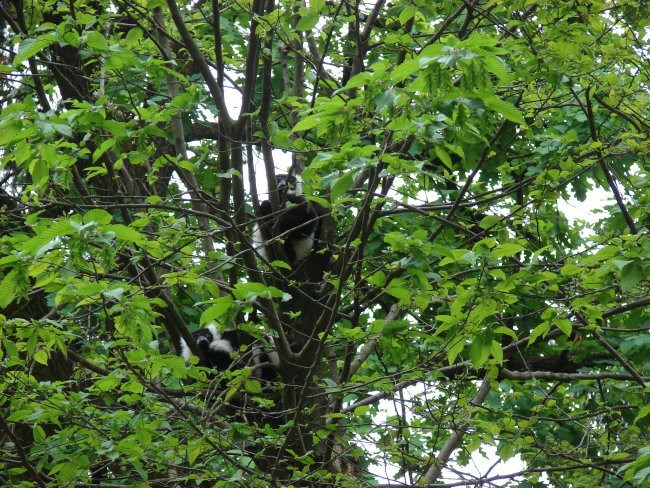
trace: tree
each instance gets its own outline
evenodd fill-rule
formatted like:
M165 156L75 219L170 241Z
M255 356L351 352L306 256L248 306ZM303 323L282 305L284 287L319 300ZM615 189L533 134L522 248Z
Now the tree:
M7 486L387 486L373 471L387 461L407 486L481 486L503 481L512 486L641 486L650 482L648 382L650 253L648 200L648 5L637 1L475 1L277 2L273 0L190 2L83 0L72 2L0 1L2 52L0 71L0 233L0 370L0 482ZM262 199L283 210L274 179L282 157L291 158L290 173L301 175L307 200L324 208L316 248L304 262L290 266L278 240L273 261L262 260L251 239ZM209 324L247 332L279 354L278 380L262 382L250 363L221 372L208 371L191 332ZM494 462L519 456L525 467L498 475L466 469L472 452L490 452ZM587 202L600 192L611 198L596 220L566 217L558 201ZM199 359L187 363L177 355L181 337ZM257 190L267 180L272 197Z

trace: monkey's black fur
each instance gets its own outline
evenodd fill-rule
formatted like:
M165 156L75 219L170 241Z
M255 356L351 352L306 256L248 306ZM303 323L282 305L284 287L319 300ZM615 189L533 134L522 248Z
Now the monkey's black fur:
M274 215L270 200L263 201L260 205L261 219L257 227L255 241L260 253L265 259L278 258L273 252L273 243L276 239L281 242L289 264L295 266L305 259L317 244L320 227L320 218L323 214L323 207L315 202L308 201L302 194L300 181L293 176L281 174L276 176L280 199L280 210Z
M215 324L209 324L206 328L200 329L192 333L203 354L205 361L204 365L217 371L224 371L230 369L235 359L233 353L238 352L243 345L250 346L251 360L247 362L254 366L265 365L260 367L257 376L264 380L269 381L276 378L275 368L278 364L278 355L273 351L268 351L250 335L239 331L231 329L218 333ZM193 354L183 339L181 340L179 349L182 357L187 361Z

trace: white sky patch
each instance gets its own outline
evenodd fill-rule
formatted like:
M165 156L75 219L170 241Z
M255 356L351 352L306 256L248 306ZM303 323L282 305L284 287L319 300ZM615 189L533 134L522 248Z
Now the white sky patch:
M593 224L606 217L608 213L604 208L615 203L612 194L601 188L596 188L589 191L586 200L581 202L573 196L569 200L558 199L558 209L564 213L570 222L577 220L581 220Z
M225 102L228 108L229 114L232 118L237 118L241 110L242 101L242 97L241 92L230 83L226 82L224 88L224 96ZM216 77L216 73L212 74Z

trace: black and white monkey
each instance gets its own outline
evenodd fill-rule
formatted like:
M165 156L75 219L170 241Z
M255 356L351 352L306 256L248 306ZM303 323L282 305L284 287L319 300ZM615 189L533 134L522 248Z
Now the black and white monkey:
M307 257L316 244L321 223L320 219L323 214L323 207L317 203L307 200L302 194L302 183L300 178L292 175L281 174L276 176L280 205L279 212L274 215L270 200L265 200L260 205L261 219L256 227L253 239L253 244L264 259L271 261L273 254L273 242L277 240L281 243L290 265L295 266Z
M264 380L269 381L276 378L276 368L279 364L279 358L277 352L265 349L263 345L248 334L233 329L218 332L216 325L212 323L205 328L197 330L192 333L205 359L205 366L220 371L228 370L238 358L233 358L233 353L238 352L243 345L250 346L250 361L242 360L240 365L250 364L254 367L259 366L256 376ZM185 340L181 339L180 346L180 354L187 362L193 355Z

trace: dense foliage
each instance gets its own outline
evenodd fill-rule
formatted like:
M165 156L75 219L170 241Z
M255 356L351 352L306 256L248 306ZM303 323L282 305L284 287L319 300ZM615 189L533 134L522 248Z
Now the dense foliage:
M649 6L642 0L465 0L378 0L374 3L324 1L0 0L0 484L4 486L386 486L393 479L415 486L633 486L650 484L650 450L648 393L650 345L649 139ZM306 197L324 207L315 251L298 266L290 266L277 243L273 262L261 258L251 239L267 189L287 169L301 176ZM190 332L209 325L248 332L280 355L277 381L262 382L250 364L214 375L193 358L188 365L178 354L181 337L202 358ZM485 466L472 463L476 452L488 456Z

